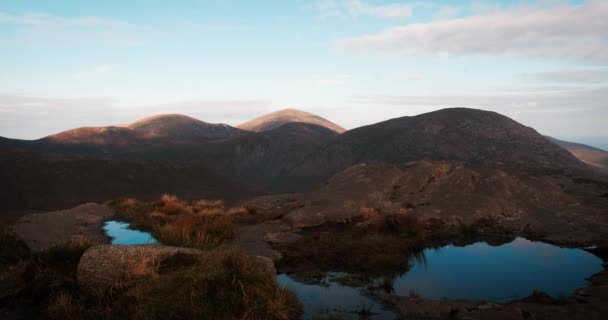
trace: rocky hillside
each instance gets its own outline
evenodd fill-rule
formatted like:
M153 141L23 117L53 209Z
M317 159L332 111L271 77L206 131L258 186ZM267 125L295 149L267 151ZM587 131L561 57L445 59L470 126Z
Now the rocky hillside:
M565 150L551 142L534 130L498 113L466 108L442 109L441 110L416 116L398 118L348 131L338 136L311 154L286 174L289 178L284 181L305 189L319 183L334 174L350 166L360 163L398 163L421 160L443 160L500 167L510 167L520 171L537 172L585 172L589 170L587 166ZM287 184L283 188L290 189Z
M7 151L0 151L0 178L2 182L0 189L0 211L16 209L51 209L64 208L87 202L101 202L123 197L132 197L152 200L165 193L175 194L186 199L194 199L207 198L234 201L247 198L255 194L252 188L221 175L201 165L191 163L97 159L83 157L25 152Z
M400 164L361 164L350 167L332 177L321 186L313 191L297 195L276 196L259 198L250 202L252 207L261 211L283 210L292 207L281 219L295 230L314 227L327 223L357 222L362 219L372 219L376 215L407 214L426 219L439 218L437 227L460 228L474 226L475 230L490 234L511 233L543 238L555 242L570 244L574 238L579 244L608 243L608 216L604 213L608 203L608 184L577 180L568 177L547 175L535 176L524 175L489 167L441 161L418 161Z
M570 152L580 160L594 167L605 170L608 170L608 151L582 144L560 140L550 137L546 137L551 141L557 144Z
M211 124L187 116L175 114L160 115L147 118L136 122L127 126L129 128L142 133L148 137L161 137L180 140L213 139L230 137L240 135L244 133L243 131L225 124Z
M238 126L240 129L259 132L272 130L289 123L306 123L324 127L338 133L342 133L346 131L345 129L330 121L319 116L295 109L287 109L275 112L260 117L244 123Z

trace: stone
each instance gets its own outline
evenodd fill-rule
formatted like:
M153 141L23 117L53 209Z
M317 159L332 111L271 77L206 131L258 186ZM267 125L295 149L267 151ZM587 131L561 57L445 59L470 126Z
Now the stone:
M74 241L89 241L95 243L108 243L109 239L105 235L101 229L103 222L114 215L114 211L107 206L94 203L87 203L70 209L54 211L52 212L28 214L22 217L16 222L14 229L16 236L26 243L30 250L35 251L39 251L47 249L51 247Z

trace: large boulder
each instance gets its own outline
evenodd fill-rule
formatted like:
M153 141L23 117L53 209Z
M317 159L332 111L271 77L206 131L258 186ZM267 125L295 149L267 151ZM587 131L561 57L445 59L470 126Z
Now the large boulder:
M158 276L159 268L173 259L178 259L179 262L190 261L197 259L205 259L205 252L197 249L159 245L97 245L86 250L80 260L77 271L77 277L80 287L87 292L94 295L102 294L111 287L128 285L131 280ZM274 276L276 272L273 261L267 257L255 256L253 258Z
M101 293L113 286L117 285L122 281L127 281L133 278L148 276L154 276L157 271L159 265L168 259L181 255L190 256L197 256L203 253L201 250L186 248L157 245L99 245L87 249L80 260L77 271L77 277L81 288L90 293Z
M106 243L110 240L104 234L101 228L103 222L114 215L114 211L107 206L94 203L87 203L70 209L54 211L53 212L29 214L22 217L16 222L14 230L18 238L25 242L28 247L33 251L40 251L58 245L73 241L81 241L85 240L95 243Z

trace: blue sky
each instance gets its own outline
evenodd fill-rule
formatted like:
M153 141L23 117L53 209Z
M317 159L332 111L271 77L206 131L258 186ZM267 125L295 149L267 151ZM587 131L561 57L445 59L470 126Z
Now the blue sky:
M270 111L286 108L297 108L322 115L348 128L372 123L394 117L419 114L445 107L474 107L501 112L545 134L591 143L608 149L608 105L608 21L608 2L599 0L591 1L476 1L323 0L297 1L49 1L3 0L0 7L0 135L17 138L35 138L74 127L124 123L157 113L183 113L210 122L222 122L234 125Z

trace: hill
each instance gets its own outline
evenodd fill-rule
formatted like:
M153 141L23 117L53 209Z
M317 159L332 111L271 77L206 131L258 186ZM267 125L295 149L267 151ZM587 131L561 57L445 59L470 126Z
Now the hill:
M166 115L159 115L143 119L128 125L99 127L86 127L74 129L48 136L39 140L42 143L92 145L110 147L121 147L161 140L168 142L187 142L223 138L244 134L244 131L224 124L211 124L183 115L170 114Z
M529 172L553 172L562 174L571 173L581 174L589 171L588 167L567 151L551 142L534 130L498 113L466 108L454 108L441 110L412 117L402 117L347 131L333 139L313 152L287 172L280 188L286 191L307 190L347 167L360 163L398 163L422 160L437 160L454 161L470 164L481 164L497 167L509 167L516 171Z
M247 198L257 193L252 188L221 175L199 164L155 161L138 161L110 159L97 159L84 157L15 151L0 150L0 178L2 182L0 189L0 212L17 209L54 209L65 208L88 202L101 202L123 197L131 197L152 200L165 193L174 194L187 199L196 199L205 198L235 201Z
M259 132L273 130L285 124L290 123L298 122L312 124L324 127L338 133L342 133L346 131L345 129L334 123L317 115L294 109L287 109L275 112L260 117L244 123L237 127L244 130Z
M551 141L562 147L570 152L580 160L590 165L604 170L608 170L608 151L582 144L578 143L570 142L557 139L550 137L546 137Z
M142 133L149 137L162 137L182 140L209 139L224 138L243 134L243 131L225 124L212 124L195 119L187 116L175 114L167 114L150 117L143 119L127 126L129 128Z

